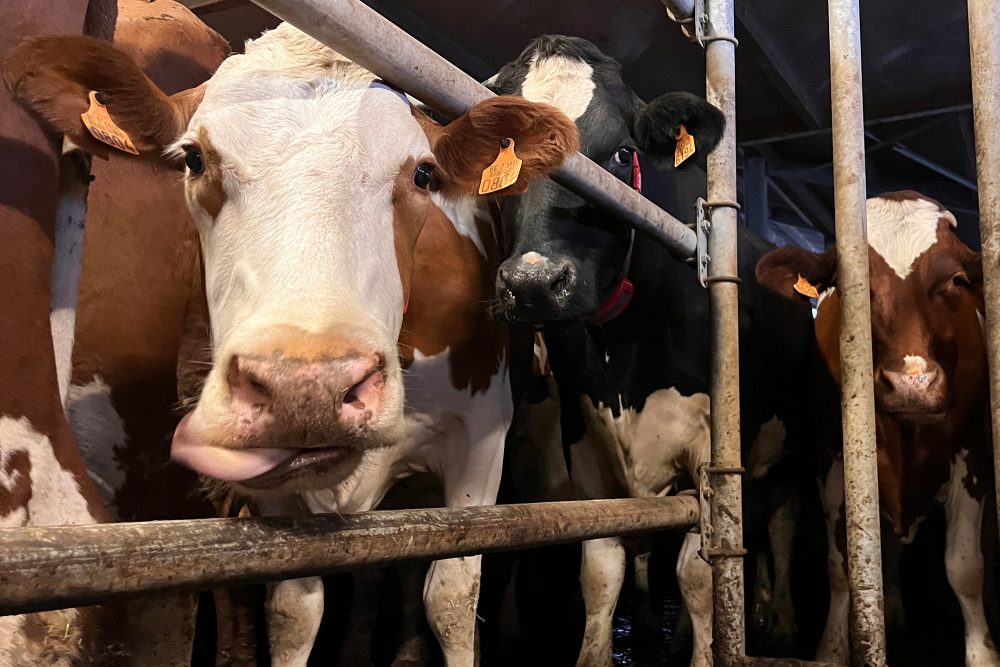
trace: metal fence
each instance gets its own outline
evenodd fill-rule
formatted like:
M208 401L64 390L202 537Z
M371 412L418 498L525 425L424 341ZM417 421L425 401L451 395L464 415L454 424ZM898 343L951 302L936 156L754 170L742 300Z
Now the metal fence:
M699 522L699 502L691 495L670 498L586 501L448 509L377 512L351 516L318 515L306 518L216 519L0 530L0 615L97 603L112 598L166 591L193 590L305 576L414 559L440 558L665 529L687 529ZM843 306L840 334L849 582L850 586L852 664L883 667L885 658L866 232L864 150L858 0L829 0L838 281ZM716 666L820 664L790 659L749 658L745 656L741 505L736 251L735 52L733 0L663 0L670 16L705 46L707 98L727 115L726 134L708 161L708 276L714 337L712 368L712 464L704 470L713 491L706 497L713 534L702 537L715 575L713 649ZM447 116L456 115L493 93L357 0L252 0ZM994 438L998 491L1000 487L1000 195L1000 8L994 0L969 0L970 35ZM683 260L698 252L698 234L578 153L570 158L553 178L663 243Z

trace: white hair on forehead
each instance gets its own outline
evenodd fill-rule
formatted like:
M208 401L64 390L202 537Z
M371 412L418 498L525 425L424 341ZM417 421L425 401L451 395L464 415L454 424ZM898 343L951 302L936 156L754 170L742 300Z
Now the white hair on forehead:
M581 60L561 55L553 55L540 58L537 52L531 58L528 72L522 85L521 95L529 101L549 103L562 111L574 122L585 113L593 97L596 85L593 79L593 69L590 64Z
M941 208L937 203L923 198L893 199L882 197L874 197L867 200L867 233L869 246L880 255L899 277L905 279L912 270L916 260L937 241L938 222L943 218L953 227L958 225L953 213Z

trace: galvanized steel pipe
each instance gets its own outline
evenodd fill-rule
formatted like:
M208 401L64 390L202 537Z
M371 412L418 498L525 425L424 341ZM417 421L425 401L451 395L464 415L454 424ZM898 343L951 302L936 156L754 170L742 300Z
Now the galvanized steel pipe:
M866 188L859 11L858 0L829 0L829 34L830 44L836 240L838 292L840 300L840 360L842 372L842 409L848 575L851 605L851 642L852 664L879 667L885 666L885 640L880 541L880 523L872 366L872 353L868 247L866 231Z
M442 113L454 117L494 94L446 60L358 0L252 0L256 4L325 44ZM679 220L661 209L581 154L570 157L553 177L556 181L620 217L641 232L660 242L681 258L693 257L696 247L695 234Z
M437 559L667 529L688 528L697 522L698 502L692 494L662 498L580 501L463 508L367 512L363 514L197 520L0 529L0 615L37 611L92 604L113 598L165 591L199 590L314 575L416 559Z
M997 271L1000 267L1000 5L994 0L968 0L969 29L975 127L980 225L984 287L986 306L986 338L989 361L992 424L997 499L1000 500L1000 276Z
M709 289L713 340L711 372L711 438L713 467L738 468L741 463L739 367L738 286L731 278L738 275L737 248L737 210L731 206L720 205L710 208L709 255ZM713 662L720 667L732 667L739 664L745 653L744 587L742 551L742 479L735 473L713 475L711 513L717 553L711 558L713 574ZM706 43L706 99L724 113L727 122L721 142L708 157L708 198L711 203L735 202L737 198L735 71L735 43L724 39L708 39ZM708 36L732 36L734 29L733 0L707 0L705 6L708 20L706 32Z

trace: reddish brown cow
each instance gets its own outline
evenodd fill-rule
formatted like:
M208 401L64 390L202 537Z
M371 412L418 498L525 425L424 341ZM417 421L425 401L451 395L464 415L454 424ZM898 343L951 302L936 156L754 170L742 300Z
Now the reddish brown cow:
M986 360L981 326L983 307L981 257L964 245L952 231L957 220L937 202L912 191L883 194L868 201L867 208L872 317L879 486L882 513L902 543L913 540L919 523L936 501L944 504L947 526L945 563L948 579L959 601L965 625L966 664L970 666L999 665L1000 660L987 628L983 604L983 557L980 546L984 497L992 485L987 421ZM835 389L841 378L838 328L840 304L836 288L836 258L833 248L820 255L798 248L781 248L764 257L757 266L757 279L790 297L801 298L792 288L800 276L822 289L815 326L820 359L817 387L817 433L821 434L818 471L828 526L831 607L817 658L840 663L848 662L848 588L846 576L839 392Z
M57 205L60 197L60 143L6 95L0 95L0 168L3 185L0 198L0 527L96 522L110 517L89 479L66 422L59 391L50 322L53 255ZM108 606L0 617L0 665L85 664L115 664L120 650L111 627L118 619ZM115 11L113 3L87 3L58 0L50 3L4 3L0 8L4 30L0 35L0 58L24 35L55 32L96 34L108 38ZM66 171L67 184L82 176Z

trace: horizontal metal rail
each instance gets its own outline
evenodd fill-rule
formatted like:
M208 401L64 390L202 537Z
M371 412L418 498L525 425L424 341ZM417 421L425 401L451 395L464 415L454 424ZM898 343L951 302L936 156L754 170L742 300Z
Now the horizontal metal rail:
M491 91L359 0L251 0L256 4L289 23L445 115L455 117L474 105L494 95ZM557 182L621 218L639 231L660 242L680 258L687 259L696 252L696 234L679 220L657 206L580 153L570 157L553 177Z
M77 526L10 528L0 530L0 615L31 612L92 604L110 599L159 592L200 590L329 573L408 560L436 559L578 541L595 538L691 527L698 521L698 502L692 494L660 498L578 501L444 509L380 511L351 515L326 515L146 522Z

